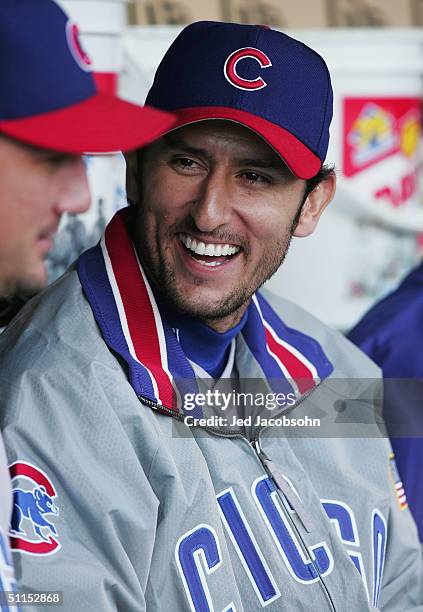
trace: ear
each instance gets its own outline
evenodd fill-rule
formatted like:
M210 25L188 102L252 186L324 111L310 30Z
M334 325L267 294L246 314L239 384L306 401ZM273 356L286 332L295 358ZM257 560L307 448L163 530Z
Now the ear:
M138 202L139 197L139 193L138 160L137 151L133 151L125 154L126 166L126 186L127 198L130 204L135 204Z
M336 188L336 176L334 172L324 180L320 182L308 196L302 208L300 219L294 232L294 236L301 237L306 237L313 233L323 212L333 198Z

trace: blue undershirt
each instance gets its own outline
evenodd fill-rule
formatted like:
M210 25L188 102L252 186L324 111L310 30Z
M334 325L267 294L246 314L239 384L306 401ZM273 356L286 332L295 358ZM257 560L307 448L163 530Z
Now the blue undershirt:
M226 365L229 355L231 342L243 328L248 318L248 308L237 325L223 333L219 333L197 319L170 309L156 289L153 289L156 300L161 313L176 333L179 342L187 358L201 367L215 379L220 377Z

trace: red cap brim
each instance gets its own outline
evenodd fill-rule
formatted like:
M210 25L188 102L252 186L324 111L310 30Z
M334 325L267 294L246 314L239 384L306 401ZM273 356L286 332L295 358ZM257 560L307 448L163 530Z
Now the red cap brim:
M108 94L99 92L89 99L66 108L31 117L0 122L0 132L18 140L36 146L66 153L82 154L87 153L107 153L119 151L129 151L143 146L171 129L176 119L171 114L148 107L141 107Z
M172 130L195 122L213 119L226 119L245 126L253 131L267 142L283 160L294 175L301 179L310 179L318 173L322 165L321 159L288 131L273 123L247 112L228 107L194 107L192 108L176 109L172 111L177 117L177 121Z

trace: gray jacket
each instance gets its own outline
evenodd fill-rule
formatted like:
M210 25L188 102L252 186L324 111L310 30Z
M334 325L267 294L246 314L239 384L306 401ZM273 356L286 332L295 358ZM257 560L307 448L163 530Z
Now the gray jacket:
M302 610L365 612L377 608L386 612L423 610L421 554L414 523L408 510L400 505L390 467L390 445L380 433L370 406L377 400L378 387L368 381L380 377L377 368L349 342L294 305L273 296L266 297L286 324L316 338L335 367L333 372L288 413L297 418L320 416L326 423L324 433L306 434L277 425L252 432L253 441L238 433L192 427L141 404L128 381L125 365L107 348L73 270L25 307L0 339L0 422L10 462L17 466L13 486L21 491L12 527L18 550L14 553L18 585L29 590L63 590L63 611L205 611ZM235 365L240 380L260 378L260 371L241 338L237 338Z
M9 546L8 534L9 526L9 522L12 510L12 499L10 481L6 455L2 439L0 435L0 533L0 610L6 609L6 601L7 597L4 593L16 591L16 587L13 568L12 555Z

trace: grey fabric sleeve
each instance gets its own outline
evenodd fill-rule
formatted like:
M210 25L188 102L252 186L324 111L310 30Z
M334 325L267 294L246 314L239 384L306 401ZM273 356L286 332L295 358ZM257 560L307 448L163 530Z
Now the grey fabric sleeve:
M7 533L11 513L12 505L10 482L9 473L8 471L6 455L1 435L0 436L0 529L5 533Z
M9 364L7 382L0 380L0 403L1 425L10 462L23 462L34 466L46 475L58 494L53 500L59 511L58 517L48 513L46 517L55 527L60 548L50 554L14 552L17 581L20 589L63 591L63 612L103 610L111 611L141 612L145 610L145 596L153 551L159 503L148 480L148 472L157 446L152 439L151 448L145 449L143 470L126 430L125 409L118 416L113 407L134 400L134 395L112 357L109 364L96 360L95 344L91 355L79 354L75 347L66 346L53 334L47 338L33 329L30 335L23 334L17 339L19 360ZM36 543L41 541L26 519L22 524L28 537ZM49 536L45 528L41 531L48 540Z

